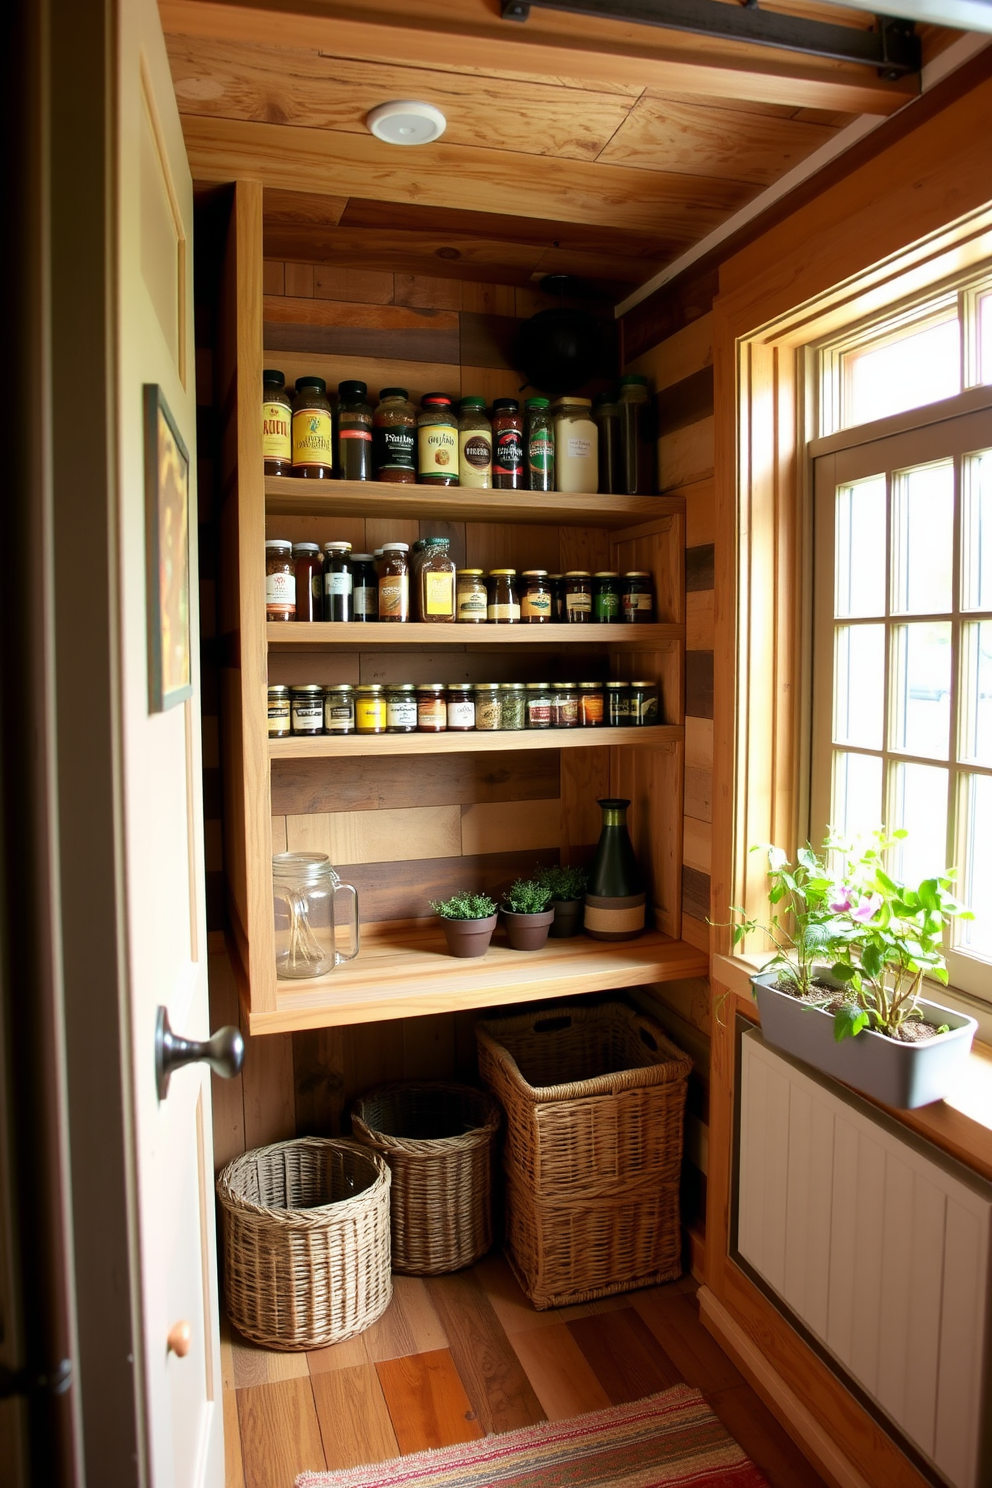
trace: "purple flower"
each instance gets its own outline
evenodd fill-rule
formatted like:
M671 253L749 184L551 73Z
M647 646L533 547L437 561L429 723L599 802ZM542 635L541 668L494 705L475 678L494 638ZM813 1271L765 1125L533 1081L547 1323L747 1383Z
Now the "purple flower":
M845 891L841 890L836 901L830 903L829 907L832 913L841 914L850 910L853 902L849 894Z
M867 900L863 900L851 913L852 918L861 922L868 922L880 907L882 903L881 896L877 893L871 895Z

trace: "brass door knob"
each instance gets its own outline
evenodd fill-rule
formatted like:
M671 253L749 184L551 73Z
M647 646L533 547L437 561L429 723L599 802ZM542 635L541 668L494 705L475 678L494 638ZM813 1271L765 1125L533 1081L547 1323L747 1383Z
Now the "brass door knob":
M192 1343L192 1331L191 1324L186 1320L180 1320L175 1323L170 1330L167 1337L167 1350L180 1358L186 1357L190 1350Z

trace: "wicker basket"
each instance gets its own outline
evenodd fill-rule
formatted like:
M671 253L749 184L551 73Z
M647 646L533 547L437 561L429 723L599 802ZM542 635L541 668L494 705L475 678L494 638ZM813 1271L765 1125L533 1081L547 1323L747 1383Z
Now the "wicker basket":
M243 1336L273 1349L296 1350L327 1346L358 1334L383 1314L391 1298L389 1215L390 1172L383 1159L352 1141L302 1138L249 1151L228 1165L217 1180L217 1192L224 1216L223 1245L226 1300L230 1318Z
M619 1003L590 1007L550 1008L477 1025L480 1070L506 1111L507 1242L510 1259L531 1301L539 1308L577 1302L675 1278L681 1272L678 1192L682 1151L682 1122L690 1059L668 1041L657 1022Z
M499 1105L484 1092L454 1083L391 1083L364 1094L351 1111L354 1137L383 1156L393 1173L390 1199L393 1269L402 1274L437 1275L467 1267L487 1252L492 1244L492 1189L494 1144L500 1118Z

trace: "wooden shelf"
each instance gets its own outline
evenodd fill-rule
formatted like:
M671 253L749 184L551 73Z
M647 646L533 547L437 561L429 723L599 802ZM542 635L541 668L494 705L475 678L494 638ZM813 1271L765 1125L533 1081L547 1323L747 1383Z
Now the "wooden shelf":
M515 952L504 945L499 927L487 955L477 959L457 959L447 954L442 935L434 926L374 931L365 936L359 956L325 977L311 981L276 980L276 1009L250 1012L251 1034L286 1032L501 1005L708 975L709 958L706 953L653 930L630 942L604 943L581 935L568 940L552 940L539 952Z
M685 511L685 498L673 496L639 496L496 491L476 491L460 487L435 488L424 485L404 486L381 482L317 481L308 478L265 477L265 507L268 515L367 516L515 524L525 523L622 528Z
M575 625L561 624L476 625L455 623L441 624L415 622L396 624L329 622L267 622L266 629L269 648L284 651L305 650L313 646L343 646L364 651L375 648L428 645L431 650L444 645L483 647L534 645L556 650L562 645L587 647L593 644L630 645L639 650L649 650L660 642L685 640L685 625L664 622L636 625L621 623Z
M553 749L567 749L597 747L655 748L684 740L684 728L675 724L642 727L614 728L607 727L535 730L422 733L402 734L293 737L268 741L269 759L405 755Z

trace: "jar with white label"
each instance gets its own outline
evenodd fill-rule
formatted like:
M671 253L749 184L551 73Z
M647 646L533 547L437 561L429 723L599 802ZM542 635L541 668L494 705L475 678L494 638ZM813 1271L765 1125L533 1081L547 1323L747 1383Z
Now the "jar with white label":
M354 689L353 684L332 684L324 688L324 733L329 734L350 734L355 732L355 712Z
M353 618L353 580L350 563L351 543L344 541L334 541L324 544L324 602L323 617L325 621L350 622Z
M294 621L296 613L296 583L295 566L292 560L292 544L289 540L272 539L265 542L266 576L266 621Z
M449 684L447 691L447 726L449 731L471 731L475 729L476 719L476 708L473 684L469 683Z
M313 736L323 733L324 713L324 687L320 684L302 684L291 687L291 712L292 734L300 736Z
M570 395L557 399L553 405L555 436L556 481L558 490L567 493L598 493L598 429L592 415L591 400Z
M564 604L565 620L569 623L590 623L592 619L592 575L587 571L569 571L564 576Z
M270 739L288 737L291 733L291 717L290 690L288 686L283 684L273 684L268 687L268 735Z
M389 684L386 695L387 733L412 733L416 731L418 719L416 689L413 683Z

